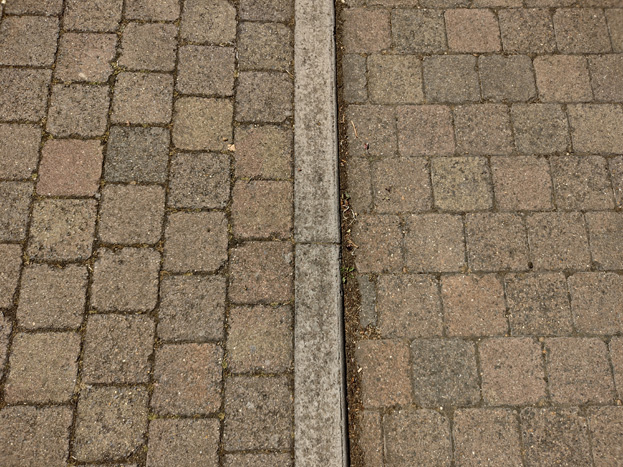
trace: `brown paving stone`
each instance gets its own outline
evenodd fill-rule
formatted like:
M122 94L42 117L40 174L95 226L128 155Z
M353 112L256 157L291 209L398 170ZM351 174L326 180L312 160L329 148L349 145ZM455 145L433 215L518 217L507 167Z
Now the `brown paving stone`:
M426 98L431 102L444 102L459 103L480 101L480 88L475 57L471 55L433 55L423 59L423 73Z
M347 130L349 145L349 153L354 156L368 155L377 156L394 155L397 150L396 121L394 109L388 106L356 105L348 106L347 119L350 123Z
M62 0L23 0L19 1L9 1L8 4L2 4L7 14L19 14L52 15L58 15L61 13L63 4Z
M392 35L394 47L401 52L414 53L437 53L447 50L443 12L438 10L410 10L396 9L391 12Z
M462 466L495 465L522 466L521 446L518 419L518 415L515 411L507 409L487 409L475 408L473 409L461 409L454 413L453 433L455 456L455 463Z
M379 331L383 337L407 337L411 338L441 336L443 331L443 319L437 281L434 277L422 275L381 275L378 279L378 290L376 308L379 315Z
M408 408L389 413L383 416L383 424L385 439L385 457L386 465L427 465L450 466L452 458L452 448L450 427L447 418L443 415L433 410Z
M144 387L88 387L82 391L78 401L74 439L72 445L74 458L80 461L106 460L112 458L123 458L136 451L144 441L144 436L147 430L148 416L147 404L149 395Z
M293 324L292 309L288 306L274 308L266 306L255 306L253 307L235 307L230 310L228 321L228 367L234 373L244 373L258 371L266 373L280 373L288 370L292 364L293 354L292 344Z
M5 407L0 411L0 437L3 441L0 445L0 457L5 465L19 466L24 465L63 465L68 457L69 449L69 433L72 420L72 410L68 407L49 407L41 408L21 406Z
M472 6L477 7L519 7L523 6L522 0L473 0Z
M0 64L18 66L49 66L53 64L59 28L59 18L42 16L11 16L3 19L0 25ZM23 40L27 36L29 40Z
M201 419L191 420L175 419L161 420L157 419L150 422L149 431L149 441L147 453L147 466L160 467L167 467L173 465L199 465L207 467L218 467L219 420L215 419Z
M177 41L177 27L172 24L150 23L135 23L131 22L125 26L121 41L121 54L117 64L127 69L132 70L171 71L175 68Z
M466 52L475 53L494 52L500 50L501 46L500 41L500 32L497 19L492 10L485 9L457 9L445 11L445 18L448 40L448 44L451 50L458 52Z
M364 215L359 217L352 230L353 241L358 247L356 251L356 263L358 271L363 273L370 272L397 272L403 267L402 248L402 231L399 218L393 215L374 216L370 215Z
M25 268L22 274L20 297L17 313L17 319L20 327L27 329L54 328L65 328L76 329L81 325L86 297L87 279L87 271L83 266L69 265L64 268L58 268L40 264L33 264Z
M189 0L184 2L180 32L181 38L190 41L217 44L232 42L236 34L236 9L231 3L225 0L218 0L207 2L200 0Z
M549 53L554 52L556 48L556 44L552 19L551 14L547 9L534 9L515 8L511 9L498 10L503 47L505 52L524 53Z
M26 182L0 182L0 241L19 241L24 239L26 235L26 230L29 213L30 201L33 190L32 183Z
M213 99L193 97L185 97L177 100L175 104L175 113L173 126L172 139L177 148L191 150L213 150L220 151L225 149L232 139L232 120L233 110L232 101L225 99Z
M75 135L83 137L94 137L103 135L106 130L108 109L109 105L108 88L103 86L75 85L55 85L52 90L47 125L47 129L52 135L63 137Z
M293 5L291 1L287 0L240 0L240 18L244 20L273 21L287 22L293 17Z
M235 158L236 176L241 177L259 177L271 179L287 179L291 177L292 151L292 132L289 128L274 126L253 126L236 126L235 131Z
M33 125L14 125L0 124L0 178L7 179L17 179L30 178L36 169L38 158L39 145L41 138L41 129Z
M39 175L37 183L37 194L47 196L92 196L98 192L103 160L102 145L100 141L62 140L48 140L42 150L42 157L39 167Z
M39 259L63 261L84 260L91 256L96 217L96 206L94 200L70 200L48 199L50 200L36 201L34 204L30 229L30 237L26 253L31 257Z
M564 53L594 53L609 52L611 49L606 21L603 10L586 8L574 8L572 9L559 9L554 13L553 18L557 41L559 50Z
M152 249L124 248L118 251L106 249L100 249L93 270L93 282L91 288L91 305L100 311L151 311L157 303L158 283L158 272L160 264L160 254Z
M588 414L588 418L591 437L592 451L595 466L617 465L623 463L623 408L619 407L597 407L590 409Z
M110 130L104 167L104 180L115 182L141 182L164 183L167 177L167 169L169 150L169 130L162 128L128 128L113 126Z
M462 269L465 265L464 237L463 232L463 223L461 217L436 213L424 215L413 215L406 220L405 251L406 265L412 272L456 272Z
M547 159L540 157L528 156L520 157L492 157L490 160L496 204L501 211L544 210L549 210L553 208L552 199L552 185L549 165Z
M506 308L504 298L504 290L500 279L492 274L482 276L470 275L455 275L441 276L441 295L443 303L445 327L449 336L481 336L504 335L509 330L505 314Z
M614 191L615 200L618 207L623 207L623 156L619 156L609 160L609 166L611 179Z
M113 123L125 124L130 123L155 124L169 124L172 115L171 106L173 95L173 79L170 75L153 73L136 73L122 72L117 77L113 100L111 119Z
M563 335L572 333L572 322L567 287L564 275L559 273L551 274L537 274L511 275L506 277L505 282L510 325L512 335Z
M610 104L581 104L568 107L574 150L581 152L606 153L620 153L623 146L623 109L619 106Z
M230 251L230 271L228 295L230 300L235 303L258 303L262 302L273 303L277 302L282 303L290 301L293 295L293 255L291 243L274 241L272 242L250 242L244 243Z
M547 269L551 270L564 269L588 269L590 265L589 247L584 219L580 213L534 213L526 218L526 224L532 259L535 269Z
M421 6L428 8L453 8L465 6L468 6L470 0L420 0Z
M586 214L590 236L591 253L597 269L623 269L623 213L611 212L596 212Z
M623 337L613 337L609 343L609 347L610 355L614 373L615 383L618 390L618 395L620 399L623 398Z
M614 203L608 171L607 162L604 158L597 156L569 156L565 157L554 157L550 159L556 196L556 201L558 209L589 210L614 209Z
M376 212L382 213L403 212L414 212L431 210L432 204L432 193L430 185L430 178L428 164L425 158L403 158L397 159L387 158L382 160L374 162L372 166L372 175L374 182L374 203Z
M368 97L368 93L366 88L367 84L367 78L366 57L356 54L345 54L342 58L342 72L343 78L342 91L344 100L348 103L360 103L366 101Z
M192 213L178 212L169 214L165 234L164 268L171 272L181 272L198 271L213 272L220 268L227 259L227 220L222 212L210 212Z
M363 460L365 465L383 465L383 444L381 422L381 414L373 411L360 411L359 426L360 431L358 439L358 446L363 452Z
M231 211L232 228L234 236L245 239L254 238L276 238L285 239L291 236L293 225L293 215L292 208L293 188L291 183L287 181L237 181L233 189Z
M224 467L263 467L267 465L276 465L286 467L290 467L294 464L289 453L251 453L247 454L243 453L237 454L226 454L224 458Z
M611 335L623 330L623 278L615 273L584 272L586 273L577 273L569 277L568 281L571 300L571 308L576 329L581 333Z
M181 153L174 156L171 162L169 188L168 205L177 208L224 208L229 199L230 189L230 180L229 176L230 164L230 158L223 154L187 154Z
M359 323L362 329L370 325L377 326L377 315L376 304L377 300L376 287L376 281L372 280L369 276L363 275L358 275L356 278L361 300L361 308L359 314Z
M605 12L610 33L613 49L616 52L623 52L623 9L606 9Z
M292 38L292 32L288 26L277 23L266 23L240 22L237 42L238 46L238 65L241 70L268 69L278 71L287 71L290 67L293 57L293 51L291 46Z
M239 77L236 93L236 120L247 122L260 122L279 123L293 115L292 104L293 84L288 74L271 72L242 72Z
M183 94L197 94L221 96L229 96L233 95L235 63L235 53L232 47L220 47L187 45L180 48L178 52L178 72L176 82L176 89Z
M19 69L15 68L4 68L0 70L0 82L4 83L0 91L0 120L25 120L38 121L45 115L48 89L52 71L48 70Z
M0 312L0 378L4 377L4 370L8 355L9 340L11 333L13 329L13 322L4 312Z
M450 109L445 106L432 105L428 106L406 106L397 108L398 147L402 156L435 155L449 155L454 153L455 148L454 133ZM392 126L388 128L382 147L389 152L395 149L395 131ZM366 118L372 119L377 115L388 119L390 115L382 115L373 108L364 108L362 105L361 110L373 114ZM369 154L378 155L378 149L375 145L376 134L369 137L371 141ZM373 133L377 130L372 126L367 130ZM361 136L362 129L358 126L358 130ZM349 140L353 140L349 132ZM355 121L355 125L361 122Z
M343 24L342 29L342 37L344 48L352 53L374 53L389 48L391 44L390 21L390 17L389 12L381 10L370 10L361 8L345 9L342 13Z
M161 239L162 223L164 215L165 192L164 188L157 186L137 186L107 185L102 188L102 195L100 205L98 233L100 240L106 243L121 244L156 243Z
M82 374L82 381L88 384L95 383L121 384L126 383L149 383L150 364L148 360L153 351L153 343L155 324L151 318L143 315L128 316L109 314L107 315L93 315L89 316L86 329L83 353Z
M227 378L225 385L225 424L222 439L222 443L226 451L266 449L279 449L283 450L291 448L293 440L292 394L291 384L286 376L265 378L239 376Z
M456 339L416 339L411 343L413 392L415 403L421 406L434 407L449 405L450 406L468 406L477 404L480 400L480 390L476 362L475 347L472 342Z
M550 394L553 402L560 404L577 404L596 403L600 404L612 402L615 392L613 379L608 360L608 350L606 344L598 338L552 338L545 341L546 362Z
M125 6L124 17L128 19L152 21L174 21L178 19L180 14L180 2L177 0L126 0Z
M534 65L538 90L540 99L545 102L584 102L592 100L592 94L587 60L584 56L570 55L548 55L534 58Z
M409 348L407 343L396 340L363 340L358 343L355 353L355 359L357 363L360 380L362 402L365 408L380 408L398 405L409 405L412 401L410 376Z
M536 96L536 91L534 73L532 67L532 60L527 55L513 55L507 56L497 55L479 56L478 65L482 90L483 98L492 101L528 101Z
M164 345L156 350L154 374L154 389L151 401L152 408L159 414L178 415L195 415L213 413L219 409L221 402L221 386L223 351L217 344L180 344L178 345Z
M117 37L113 34L79 33L65 33L60 38L58 56L55 69L55 77L60 80L67 81L106 82L113 71L111 63L116 53Z
M507 106L500 104L477 104L475 105L457 106L454 110L454 121L456 129L457 150L461 152L479 155L507 155L512 151L513 145Z
M115 32L121 19L123 0L67 0L64 11L64 28L71 30L93 31L100 32Z
M20 274L20 270L22 262L22 254L21 247L17 245L0 244L0 308L8 308L12 307L13 301L13 296L17 287Z
M223 338L223 324L225 312L225 281L224 277L180 276L165 276L160 285L160 306L158 315L159 319L157 331L159 338L169 341L182 340L204 341L209 340L217 340Z
M10 370L6 381L4 393L5 401L12 404L25 402L36 403L44 403L48 402L57 403L68 402L73 394L77 376L78 366L78 356L80 349L80 336L75 333L52 333L30 334L19 333L14 336L11 354L9 358Z
M528 248L524 226L521 218L515 214L494 213L490 214L467 214L466 219L466 228L468 259L470 267L477 271L512 270L525 270L528 266Z
M589 66L591 73L592 83L595 99L600 101L623 102L623 55L613 55L593 56L589 58Z
M483 157L457 157L453 158L436 158L431 162L432 181L435 204L438 209L449 211L473 211L490 209L493 203L492 194L491 177L487 159Z
M480 365L482 374L482 393L484 402L488 405L510 405L535 404L545 400L546 394L541 348L538 343L530 338L506 338L502 337L483 340L479 344Z
M567 118L560 105L551 104L517 104L512 106L511 113L517 149L522 153L531 154L545 154L566 151L569 144L569 138Z
M591 460L587 422L577 409L553 408L526 408L521 411L521 418L522 434L525 452L525 457L528 465L592 465Z
M373 54L368 59L368 88L371 102L377 104L414 104L423 102L424 98L422 87L421 68L421 62L418 57L411 55L391 55Z
M346 163L346 172L349 178L347 195L351 198L348 199L349 205L355 213L368 213L372 210L373 197L372 192L373 192L371 180L371 165L369 159L351 157Z

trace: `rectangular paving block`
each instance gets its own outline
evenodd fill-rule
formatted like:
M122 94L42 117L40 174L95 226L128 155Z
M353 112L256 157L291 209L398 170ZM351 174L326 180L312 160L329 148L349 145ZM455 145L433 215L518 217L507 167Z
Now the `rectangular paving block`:
M428 163L425 158L386 158L372 163L371 175L375 182L373 191L375 211L379 213L390 213L428 211L432 208L432 192L430 184L430 176Z
M55 70L55 78L65 81L106 82L113 71L111 63L116 54L117 38L115 34L84 33L63 33L59 42L58 55Z
M24 239L26 235L26 228L29 215L30 201L33 191L32 183L8 181L9 182L0 182L0 241L19 241Z
M219 419L199 419L193 420L157 419L151 421L149 427L149 440L147 452L147 464L154 467L166 467L179 462L182 458L191 465L200 465L208 467L218 467Z
M498 156L490 158L495 200L498 209L504 211L545 211L553 209L553 203L552 180L550 170L550 165L545 157L531 156L523 156L511 157Z
M35 170L38 161L39 147L41 136L41 128L34 125L0 124L0 176L4 179L23 179L30 178Z

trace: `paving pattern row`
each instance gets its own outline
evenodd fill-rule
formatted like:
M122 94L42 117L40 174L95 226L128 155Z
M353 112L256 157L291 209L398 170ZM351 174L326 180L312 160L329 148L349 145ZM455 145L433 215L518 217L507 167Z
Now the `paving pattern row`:
M350 0L341 9L340 24L343 126L348 152L343 173L348 179L342 202L347 220L345 246L354 259L350 303L358 302L358 331L347 338L357 341L352 357L361 392L350 404L358 414L352 436L360 465L618 465L623 462L623 212L623 1L614 0Z
M0 465L221 465L226 466L291 465L293 441L293 245L292 241L293 1L209 0L9 0L0 7L0 437Z

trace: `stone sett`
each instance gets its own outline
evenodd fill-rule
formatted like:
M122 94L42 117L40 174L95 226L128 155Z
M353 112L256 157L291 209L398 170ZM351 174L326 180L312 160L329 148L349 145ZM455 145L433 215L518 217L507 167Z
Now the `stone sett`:
M558 47L559 50L564 53L598 53L609 52L611 48L605 16L603 10L599 9L581 8L575 8L571 9L559 9L554 13L553 18Z
M82 381L87 384L96 383L118 384L135 383L149 383L150 364L148 360L153 351L153 343L155 324L152 319L144 315L127 316L112 314L105 315L90 315L87 321L83 353L82 374Z
M294 466L289 453L251 453L247 454L243 453L238 453L236 454L226 454L224 458L224 467L262 467L268 465L276 465L286 467Z
M13 329L13 325L12 321L4 312L0 312L0 378L4 377L4 370L8 355L9 340L11 333Z
M618 395L619 399L623 398L623 337L613 337L609 344L609 348L611 360L614 372L615 383L618 390Z
M64 28L71 30L91 31L100 32L113 32L117 30L122 14L123 0L67 0L64 12Z
M417 10L395 9L391 11L392 36L394 48L402 52L409 53L438 53L447 50L445 32L445 25L442 11L438 10Z
M589 66L591 74L594 95L596 100L610 102L623 102L623 54L616 55L593 56L589 57Z
M374 182L374 191L373 191L375 211L381 213L410 212L426 211L432 208L432 192L430 184L430 177L428 164L425 158L386 158L373 163L371 175Z
M550 161L556 196L556 202L558 209L571 210L597 210L614 208L614 203L606 159L599 156L566 156L561 157L552 157Z
M177 40L177 27L172 24L150 23L137 23L131 22L126 25L123 31L121 42L121 53L117 64L129 70L172 71L175 67Z
M403 266L402 237L403 235L399 217L392 215L361 215L352 229L352 240L358 247L356 251L356 260L357 270L362 273L399 272Z
M151 124L166 124L170 122L172 113L171 109L173 96L173 79L170 75L154 73L138 73L122 72L117 77L114 93L111 119L113 123L126 124L130 123Z
M288 74L271 72L249 72L240 72L236 94L236 120L244 122L258 122L281 123L286 119L293 116L292 100L293 94L293 83Z
M147 465L151 467L165 467L178 464L183 460L188 465L201 465L207 467L218 467L219 421L215 419L197 419L193 420L175 419L157 419L150 422L149 429L149 441L147 453Z
M551 13L546 9L536 9L515 8L511 9L503 9L498 11L503 47L505 52L520 53L550 53L556 51L556 43Z
M172 140L177 148L189 150L208 150L221 151L226 149L227 145L231 143L233 133L232 124L233 108L232 101L225 99L213 99L194 97L179 98L175 103L175 114L173 123Z
M18 2L14 1L2 5L6 13L19 15L23 14L44 15L58 15L61 13L63 4L62 0L23 0Z
M293 3L289 0L240 0L240 18L244 20L271 21L287 22L291 20L293 16Z
M615 200L618 207L623 207L623 156L610 158L609 163L610 175L614 191Z
M349 205L355 213L370 213L373 205L373 194L371 174L371 164L368 159L357 157L351 157L346 162L346 172L349 177L348 187Z
M572 133L573 144L575 151L586 153L619 153L623 144L623 107L611 104L581 104L568 106L568 111Z
M358 446L363 452L363 460L366 465L383 465L383 446L381 416L380 412L370 411L362 411L359 415L358 425L360 431L358 441Z
M33 190L33 183L8 181L9 182L0 182L0 241L19 241L24 239L26 235L26 230L29 213L30 200Z
M368 57L367 63L368 67L368 89L371 102L375 104L414 104L423 102L424 98L422 83L421 62L419 58L413 55L389 55L375 54Z
M238 37L238 65L241 70L255 70L259 69L281 71L289 71L293 59L292 36L291 29L285 25L277 23L266 23L240 22Z
M450 157L448 158L436 158L431 162L432 182L435 204L438 209L446 211L452 211L456 212L486 210L493 206L491 176L487 159L483 157Z
M38 159L39 145L41 138L41 130L38 126L30 125L16 125L0 124L0 177L4 179L21 179L30 178L36 169Z
M237 23L236 20L236 8L229 2L225 0L215 0L210 2L206 2L202 0L189 0L184 2L184 7L182 13L180 35L182 39L195 42L217 44L230 43L235 40Z
M534 74L532 66L532 60L527 55L512 55L508 56L496 55L479 56L478 62L483 98L492 101L502 101L506 102L527 101L536 97L536 91Z
M347 111L347 119L350 123L347 127L347 135L349 143L349 153L353 156L379 156L394 155L397 150L397 139L395 110L391 107L387 106L357 105L350 105Z
M116 52L117 38L115 34L82 33L64 33L59 42L58 56L55 69L55 78L65 81L72 81L97 82L102 83L108 80L113 71L111 63L115 56Z
M195 94L219 96L229 96L233 95L235 64L235 50L230 47L221 47L188 45L180 47L178 54L178 70L176 82L176 89L183 94Z
M47 124L47 130L55 136L64 137L76 135L83 137L94 137L103 135L106 131L108 110L109 106L108 87L102 86L80 85L53 85Z
M434 55L423 58L423 73L425 94L428 101L433 102L444 102L455 103L474 102L480 100L480 88L475 57L471 55Z
M417 156L424 155L428 156L453 154L455 149L454 133L451 111L447 106L432 105L428 106L410 106L398 107L397 114L398 147L402 156ZM395 131L393 125L388 127L381 145L389 152L395 149ZM378 137L375 133L376 129L371 125L368 130L372 134L369 138L372 142L370 146L370 155L378 155L374 139ZM369 111L374 114L388 119L389 115L383 115L371 108L364 109L362 105L361 111ZM373 153L372 145L376 148ZM359 125L357 130L361 132ZM370 120L375 117L369 116ZM350 134L348 138L352 141Z
M367 76L366 57L356 54L344 54L342 58L342 76L343 74L342 91L344 100L348 103L361 103L366 101L368 97L367 87Z
M371 277L364 275L358 275L356 278L361 300L361 307L359 313L359 323L361 328L365 328L370 325L375 326L377 325L377 317L376 304L377 300L376 291L376 282Z
M0 64L15 66L51 66L54 61L59 28L59 18L42 16L10 16L4 18L0 24ZM23 40L27 36L29 40Z
M490 159L496 205L499 210L506 211L530 211L549 210L553 209L552 198L552 184L549 164L547 159L543 157L529 156L505 157L501 156Z
M544 102L584 102L592 100L593 95L591 88L587 59L583 56L573 55L545 55L536 57L533 62L536 75L536 80L540 99Z
M370 10L362 8L354 8L350 9L345 9L342 13L343 26L342 27L342 40L345 49L352 53L374 53L389 48L391 44L390 19L389 12L381 10Z
M202 208L221 209L225 207L229 199L230 191L230 157L223 154L189 154L181 153L173 156L171 163L169 184L168 205L175 208Z
M33 69L3 68L0 71L0 80L3 84L0 94L0 120L23 120L38 121L45 115L49 83L51 78L51 70Z
M623 9L606 9L605 12L610 33L613 49L616 52L623 52Z
M160 285L160 306L158 315L159 319L157 331L158 337L166 341L186 340L193 341L220 340L223 336L223 325L225 313L225 299L226 289L225 278L218 276L165 276Z
M292 132L291 128L268 125L266 126L244 125L235 127L235 134L234 138L236 150L234 154L236 173L237 177L246 178L259 177L269 179L290 179L292 172Z
M180 14L180 2L177 0L126 0L125 5L124 18L132 20L159 21L174 21L178 19Z
M596 466L616 465L623 462L623 408L619 407L596 407L589 410L588 416L593 458Z
M10 308L13 304L13 296L17 287L19 279L22 260L22 251L20 245L0 244L0 308Z
M156 413L164 415L196 415L213 413L217 411L221 404L221 389L223 350L217 344L182 344L176 345L166 344L156 350L154 374L154 388L151 400L151 406Z
M614 269L618 270L623 269L623 213L617 212L595 212L586 214L589 230L592 257L596 267L599 269Z
M568 278L568 282L571 300L571 307L575 327L579 333L613 335L623 330L623 278L615 273L585 272L574 274Z
M568 129L567 118L561 106L553 104L538 104L517 104L512 106L511 114L517 150L526 154L547 154L566 151L570 143Z
M449 48L454 51L459 52L479 53L494 52L500 50L501 46L500 41L500 32L497 19L492 10L485 9L451 9L445 11L445 18Z
M502 104L476 104L464 106L458 106L454 108L454 120L456 131L457 151L477 155L507 155L511 153L513 145L508 108Z
M17 318L19 326L26 329L56 328L75 329L81 325L86 298L87 278L87 272L84 267L76 265L69 265L63 268L59 268L41 264L33 264L26 267L22 274L20 298L17 310Z

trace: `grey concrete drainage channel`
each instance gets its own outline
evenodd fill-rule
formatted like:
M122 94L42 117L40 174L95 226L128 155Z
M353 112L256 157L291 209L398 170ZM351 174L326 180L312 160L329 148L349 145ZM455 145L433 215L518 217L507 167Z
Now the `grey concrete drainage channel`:
M340 277L340 237L335 50L335 13L333 0L295 0L295 116L294 149L295 158L294 223L296 250L295 289L295 396L295 463L296 467L311 466L335 467L348 465L348 449L341 286Z

